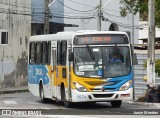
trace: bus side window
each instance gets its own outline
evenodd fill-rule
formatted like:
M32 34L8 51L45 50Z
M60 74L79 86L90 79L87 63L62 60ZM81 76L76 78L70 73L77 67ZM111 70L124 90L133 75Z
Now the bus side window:
M61 45L60 41L57 41L57 65L60 65L61 63Z
M42 57L41 59L42 53L42 46L41 42L37 42L36 45L36 64L41 64L41 61Z
M65 65L64 66L66 65L66 61L67 47L67 41L62 41L61 44L61 65Z
M66 61L67 49L67 41L61 41L63 42L58 41L57 44L57 65L61 65L65 66L66 65Z
M56 66L57 59L56 61L56 49L52 49L52 55L53 59L52 57L53 61L53 69L54 71L54 67Z
M51 43L50 40L47 44L47 56L46 54L47 60L47 65L50 65L51 59Z
M46 42L42 42L42 63L44 66L47 62L47 42L45 41Z
M29 56L29 62L30 64L34 64L35 62L35 43L33 42L31 43L30 44L29 54L30 58Z

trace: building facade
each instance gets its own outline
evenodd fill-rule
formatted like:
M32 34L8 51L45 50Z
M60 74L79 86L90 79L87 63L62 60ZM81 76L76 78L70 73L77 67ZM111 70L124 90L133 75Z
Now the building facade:
M49 4L53 2L54 0L32 0L32 23L31 27L32 35L37 35L44 34L44 25L45 11L46 13L45 9L45 5L47 1L48 1ZM64 31L64 25L66 25L66 26L68 25L64 24L64 18L58 16L57 12L55 12L61 10L61 15L64 16L64 6L60 4L59 5L57 0L55 0L55 1L53 5L52 3L48 8L49 8L48 15L49 13L49 33L52 34L56 33L60 31ZM64 3L64 0L59 0L59 2Z
M101 30L110 31L108 30L115 31L124 31L128 32L131 37L132 31L132 14L130 13L125 17L121 17L120 12L120 8L126 5L122 2L119 2L122 0L102 0L101 10L101 14L100 13L98 9L98 8L100 4L100 0L53 0L49 0L49 11L50 31L50 33L55 33L59 31L67 31L88 30L97 30L98 28L98 15L102 16L101 21ZM46 0L32 0L32 35L41 34L43 34L44 25L45 1ZM134 43L136 44L138 43L139 27L139 14L135 14L137 15L134 15Z
M0 3L0 17L0 36L1 34L0 41L0 52L1 50L0 57L0 88L14 87L27 85L27 62L28 52L27 54L28 46L28 40L31 35L31 0L1 0Z
M64 30L67 31L87 30L97 30L98 28L98 5L100 4L100 0L64 0L64 23L67 23L65 24L72 22L72 24L75 24L79 26L80 27L65 27ZM120 7L123 7L125 4L123 2L119 2L122 0L102 0L102 11L101 15L103 16L101 23L101 30L110 31L108 30L124 31L129 32L131 35L132 33L132 14L129 14L125 17L121 17L120 12ZM139 14L135 15L134 16L134 43L136 44L138 43L139 25ZM60 11L55 12L60 15L61 11ZM60 2L56 3L62 5L59 0L55 0Z

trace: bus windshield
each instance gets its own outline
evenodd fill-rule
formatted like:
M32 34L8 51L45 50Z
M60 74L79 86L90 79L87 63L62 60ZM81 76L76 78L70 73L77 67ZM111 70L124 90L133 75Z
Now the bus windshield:
M74 50L74 71L77 76L99 78L112 78L117 77L124 76L130 73L131 68L130 59L129 47L125 46L126 47L118 46L102 47L98 46L100 47L75 47Z

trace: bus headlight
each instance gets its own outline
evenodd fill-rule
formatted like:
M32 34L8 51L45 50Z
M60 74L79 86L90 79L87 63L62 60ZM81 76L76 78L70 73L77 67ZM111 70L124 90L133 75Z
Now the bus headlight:
M132 84L132 80L129 80L129 81L122 85L119 90L122 91L129 89Z
M73 82L73 84L78 91L83 92L87 92L87 89L83 86L77 82Z

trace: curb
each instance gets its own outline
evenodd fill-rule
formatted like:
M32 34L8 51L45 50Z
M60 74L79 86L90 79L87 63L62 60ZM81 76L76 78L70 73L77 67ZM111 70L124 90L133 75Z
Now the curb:
M6 90L8 89L0 90L0 95L3 94L9 94L16 93L29 92L29 89L28 88L25 88L21 89L14 89Z
M155 107L160 108L160 103L151 103L143 102L129 101L123 101L123 103L126 103L132 105L138 105L149 106L153 105L151 106L157 106Z

